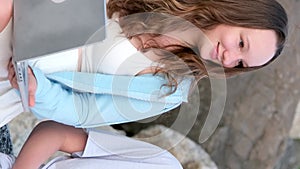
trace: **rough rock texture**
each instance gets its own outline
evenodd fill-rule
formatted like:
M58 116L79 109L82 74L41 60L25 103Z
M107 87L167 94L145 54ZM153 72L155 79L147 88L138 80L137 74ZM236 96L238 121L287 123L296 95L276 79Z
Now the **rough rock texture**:
M161 125L156 125L146 129L142 130L136 135L134 137L139 139L153 144L163 148L167 150L173 154L181 163L185 169L217 169L217 167L206 152L199 145L183 135L173 130Z
M296 109L294 118L291 130L290 131L290 137L296 139L300 139L300 102L299 102Z
M14 154L17 155L25 141L31 132L33 128L38 122L38 120L34 117L32 113L23 113L19 115L9 123L9 127L13 143L14 150Z

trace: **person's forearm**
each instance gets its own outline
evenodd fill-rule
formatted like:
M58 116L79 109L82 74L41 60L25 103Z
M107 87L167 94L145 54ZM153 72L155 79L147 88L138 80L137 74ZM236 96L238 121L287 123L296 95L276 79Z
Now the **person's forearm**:
M63 123L69 125L75 126L78 125L78 118L76 108L74 102L72 91L64 89L59 83L53 82L46 78L46 76L38 69L33 69L37 80L37 90L35 96L35 106L31 107L31 111L40 119L48 119Z
M57 151L58 151L64 139L63 137L58 136L58 133L56 136L52 133L44 132L45 130L44 126L38 126L38 127L34 129L29 137L25 143L17 158L15 163L13 167L13 169L36 169L40 167L49 157Z
M86 128L135 121L155 116L168 111L180 105L183 101L187 100L187 96L190 83L187 81L186 85L179 87L174 94L163 97L164 94L159 92L160 90L164 91L161 86L166 82L162 77L155 77L151 75L147 76L130 77L113 75L96 74L72 72L60 72L45 76L40 70L33 70L37 80L36 104L31 110L37 117L42 118L49 119L73 126ZM187 91L179 90L180 89L186 89Z
M32 169L37 168L57 151L59 150L68 153L83 151L87 139L87 135L82 129L78 129L73 127L61 124L51 121L45 121L36 126L25 143L17 158L15 163L12 169Z

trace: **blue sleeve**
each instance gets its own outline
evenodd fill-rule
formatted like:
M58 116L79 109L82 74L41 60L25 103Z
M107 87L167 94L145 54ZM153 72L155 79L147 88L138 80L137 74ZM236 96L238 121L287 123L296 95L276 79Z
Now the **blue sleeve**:
M79 118L75 111L74 102L72 98L72 91L65 89L60 83L53 82L46 78L44 74L38 69L33 69L37 82L37 90L35 96L35 106L31 107L31 111L40 119L48 119L74 126L79 125Z
M133 87L119 88L111 90L109 83L113 83L102 76L97 76L95 81L99 84L98 89L92 89L97 91L95 92L90 90L84 91L80 90L73 86L69 86L56 80L47 77L38 69L33 69L37 81L38 87L36 93L36 105L30 109L38 118L45 119L49 119L66 124L84 128L123 123L139 120L155 116L175 108L181 104L186 99L182 98L181 99L182 93L176 94L181 97L169 96L162 100L162 96L152 92L156 87L159 91L163 81L158 81L153 85L149 85L147 81L144 85L139 82L145 82L144 78L131 81ZM89 84L88 80L81 80L83 83ZM128 90L125 95L122 91ZM119 84L116 86L123 86L124 84ZM101 80L104 85L101 86ZM88 75L85 74L83 78L84 78ZM110 87L110 91L106 89ZM153 81L150 77L151 82Z

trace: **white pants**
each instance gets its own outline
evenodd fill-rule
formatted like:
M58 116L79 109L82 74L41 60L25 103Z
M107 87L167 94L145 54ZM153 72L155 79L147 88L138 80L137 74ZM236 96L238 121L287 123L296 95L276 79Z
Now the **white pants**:
M74 158L68 157L59 157L53 160L46 165L43 169L64 169L68 168L77 169L182 169L181 165L177 159L167 151L160 148L154 145L144 142L133 139L128 137L102 131L90 131L86 146L84 151L79 153L75 153L71 156Z
M167 151L160 148L154 145L123 136L102 131L90 131L88 139L84 151L72 154L72 156L64 156L58 157L52 160L42 167L42 169L182 169L181 165L177 159ZM5 164L2 166L11 166L14 161L10 156L6 156L2 154L2 157L0 159L0 164ZM9 169L3 167L1 169Z
M15 157L11 155L7 155L2 153L0 153L0 169L8 169L12 168L12 166L15 160Z

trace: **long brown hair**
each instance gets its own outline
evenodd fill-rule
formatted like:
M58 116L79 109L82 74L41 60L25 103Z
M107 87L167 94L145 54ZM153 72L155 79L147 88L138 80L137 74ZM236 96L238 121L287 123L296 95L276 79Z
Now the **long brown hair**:
M179 24L177 19L173 20L167 17L163 20L162 17L136 17L132 20L126 20L127 16L145 12L152 13L159 13L178 17L196 26L202 30L209 30L220 24L224 24L228 25L259 29L266 29L275 30L277 37L277 51L273 58L266 64L262 66L249 68L225 68L224 70L227 77L240 73L260 68L270 63L282 52L287 35L287 15L283 7L275 0L109 0L107 7L108 18L110 18L117 14L119 18L125 18L120 20L120 25L125 34L129 39L133 36L138 36L137 32L142 31L139 29L147 30L147 32L159 32L163 33L180 29L187 29L186 24ZM166 53L166 56L161 59L161 61L164 67L157 70L166 73L171 77L180 76L184 77L190 75L195 77L197 82L203 77L208 75L208 71L206 68L205 61L198 57L196 50L190 47L182 46L178 46L170 52L180 59L176 59L171 55ZM180 66L178 63L183 60L187 66L188 64L189 70ZM159 35L151 34L155 36Z

